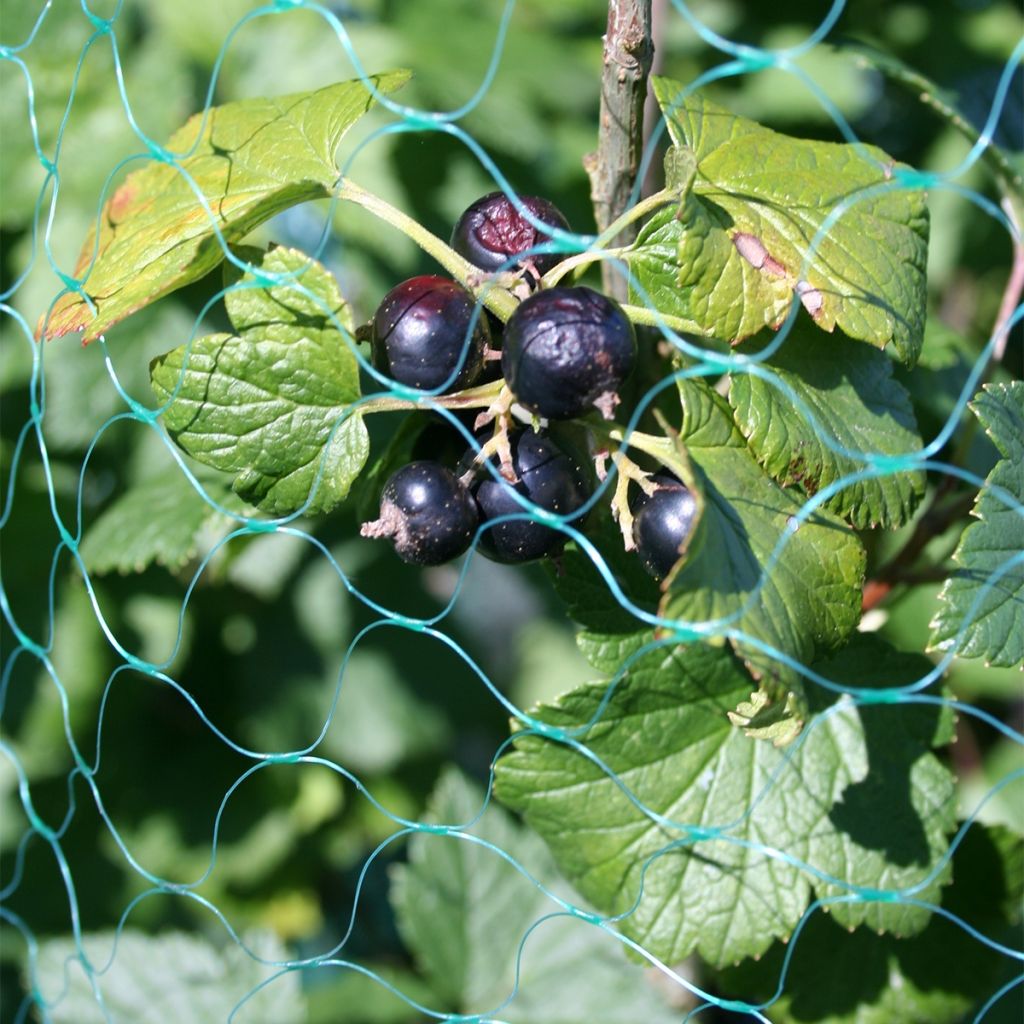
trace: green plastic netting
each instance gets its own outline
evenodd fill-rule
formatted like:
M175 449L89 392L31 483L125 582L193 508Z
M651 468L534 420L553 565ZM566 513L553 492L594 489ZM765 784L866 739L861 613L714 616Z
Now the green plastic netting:
M837 434L802 377L803 316L824 301L817 288L790 289L778 332L758 349L717 348L660 313L656 279L615 254L634 309L678 368L621 408L621 439L643 452L641 420L679 392L690 423L694 460L724 473L735 425L712 437L726 394L748 438L795 408L804 432L792 444L840 467L764 537L742 593L651 610L599 531L519 503L573 541L552 583L590 645L583 670L539 572L483 565L473 552L457 566L420 573L354 533L372 512L389 456L409 452L418 438L363 428L363 408L422 399L371 367L342 298L371 310L388 265L424 270L406 237L363 214L362 184L385 195L433 228L434 206L456 213L487 186L510 193L541 164L550 181L578 181L559 161L590 146L566 110L594 99L558 47L578 47L599 67L599 41L581 32L601 5L574 1L545 21L539 4L486 5L471 35L422 5L44 3L8 2L0 32L3 77L2 544L0 964L3 1020L78 1021L597 1022L716 1020L895 1022L1018 1019L1022 989L1017 832L1024 831L1020 672L959 675L968 656L1020 668L1024 413L1013 367L1024 310L1018 293L986 314L987 343L968 360L952 329L928 335L914 399L930 416L882 453L868 423ZM1020 190L1018 166L993 141L1016 130L1021 41L965 120L907 68L853 45L833 64L848 3L801 12L814 28L761 49L742 42L742 4L661 4L660 43L686 85L664 78L633 200L656 169L691 97L714 85L748 83L732 97L766 124L788 104L872 162L871 118L908 83L967 143L930 149L931 172L892 165L883 181L836 198L827 216L806 220L800 282L830 253L872 235L863 204L928 194L935 232L997 226L1009 251L1023 245L1015 213L978 175L987 166ZM920 501L925 473L941 499L966 482L979 520L1004 530L957 579L964 592L939 621L935 650L893 653L873 610L843 656L796 656L763 621L795 596L820 551L810 539L837 495L881 493L892 506ZM242 334L262 302L282 304L358 358L363 391L349 379L296 483L259 474L262 439L212 438L236 484L187 457L166 432L166 417L213 338ZM282 245L271 260L211 202L194 155L217 103L315 89L326 80L365 83L375 111L338 149L334 178L262 229ZM81 241L102 222L127 173L151 167L200 207L196 263L227 264L226 282L184 274L185 299L122 316L149 302L146 255L127 244L120 279L96 283L95 257L75 266ZM807 725L777 747L786 718L755 739L739 727L765 724L729 646L807 695ZM462 98L447 111L404 102L398 65ZM905 3L874 6L895 37L954 14ZM231 173L251 176L253 194L279 196L271 167L244 164L240 139ZM556 231L549 252L594 254L596 236ZM191 148L162 141L194 111L192 95L205 96ZM72 334L99 317L91 345L36 338L40 323ZM297 510L275 516L246 503L277 488ZM854 57L867 60L873 88L850 101ZM947 524L926 542L940 563L959 541ZM474 432L453 410L422 400L470 445ZM614 466L585 508L597 517L616 487ZM912 381L878 353L883 391ZM518 133L521 155L495 159L502 132ZM495 617L519 624L519 648L496 636ZM268 79L267 55L279 47L286 85ZM943 269L951 305L962 291L952 258ZM995 254L988 278L1011 275L1010 259ZM371 452L364 484L345 464ZM904 624L921 615L909 602L891 613ZM737 469L730 501L742 502L746 480ZM807 616L832 614L824 592ZM957 758L932 753L960 736ZM880 565L896 542L875 538ZM940 589L942 578L896 580ZM764 247L740 254L759 269Z

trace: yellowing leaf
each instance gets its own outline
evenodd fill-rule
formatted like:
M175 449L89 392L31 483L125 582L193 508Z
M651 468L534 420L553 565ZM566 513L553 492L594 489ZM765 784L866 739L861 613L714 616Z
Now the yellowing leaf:
M928 221L923 192L891 183L895 163L880 149L791 138L735 115L668 79L654 78L653 85L675 146L691 150L696 160L696 177L680 209L661 211L642 231L630 260L639 281L661 311L695 321L710 335L735 342L782 321L796 294L820 327L830 332L837 325L848 335L883 348L891 340L903 361L914 363L922 345L926 298L925 287Z
M74 270L95 308L74 290L63 294L40 325L38 333L46 340L81 330L86 343L149 303L205 275L224 259L223 245L238 241L254 228L289 206L328 195L338 176L334 152L345 133L372 105L373 97L361 79L302 93L228 103L194 116L169 139L166 149L179 156L174 162L154 161L131 173L108 200L95 227L87 237ZM392 92L407 81L409 72L397 71L370 78L378 92Z

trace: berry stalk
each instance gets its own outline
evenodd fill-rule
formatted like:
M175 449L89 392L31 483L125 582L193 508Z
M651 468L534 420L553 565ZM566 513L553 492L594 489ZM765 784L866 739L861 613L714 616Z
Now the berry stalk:
M442 240L419 224L415 220L374 194L358 186L350 178L342 178L336 191L337 199L355 203L402 232L431 256L504 323L518 305L516 299L505 289L501 287L462 257Z

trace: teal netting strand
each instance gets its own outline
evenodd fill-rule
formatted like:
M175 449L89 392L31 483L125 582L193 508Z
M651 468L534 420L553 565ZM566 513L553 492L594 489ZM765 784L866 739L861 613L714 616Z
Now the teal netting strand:
M289 517L251 519L194 471L165 432L160 415L175 400L185 376L164 406L155 405L120 372L122 361L103 337L97 341L119 406L95 434L71 480L49 437L48 363L76 358L77 350L34 341L34 325L67 291L88 298L90 268L69 273L70 258L52 243L65 185L76 173L62 151L80 82L99 50L108 49L121 103L108 116L124 117L139 140L138 152L112 165L93 217L101 211L124 173L155 160L179 170L205 211L225 259L251 276L207 298L193 324L164 339L168 348L185 344L186 362L202 327L232 291L286 286L320 308L348 341L365 375L377 385L337 420L332 439L363 406L386 396L420 400L476 446L477 440L461 419L423 394L394 384L370 364L337 316L303 280L305 269L284 275L252 267L226 240L214 209L182 163L190 153L170 151L147 134L133 106L148 83L123 75L124 59L134 42L131 5L118 3L109 17L55 6L48 0L26 38L3 40L0 58L22 78L33 147L45 175L30 219L28 256L3 291L5 361L11 366L30 362L28 415L3 450L6 480L0 528L11 545L20 544L29 520L52 521L54 544L33 554L34 576L2 579L0 605L13 641L4 653L0 698L6 733L0 743L26 827L6 858L0 895L6 957L17 944L28 989L12 1020L60 1019L76 973L87 980L98 1019L114 1019L104 988L127 933L148 904L163 898L203 908L210 927L265 970L230 1010L230 1020L277 1019L258 1010L269 993L300 976L347 971L432 1020L519 1021L519 965L551 921L562 918L599 931L605 944L623 946L658 973L682 1001L675 1019L693 1019L710 1010L770 1022L807 928L827 909L842 904L897 904L938 914L1013 968L973 1017L980 1021L1024 980L1024 950L1009 947L928 897L989 803L1019 788L1024 769L1011 766L961 810L963 821L940 858L912 886L857 886L820 868L808 854L751 839L743 826L789 774L815 733L854 708L883 709L888 716L921 706L954 711L1021 748L1024 736L984 707L946 697L939 686L960 645L954 644L913 682L881 689L832 678L743 629L743 621L786 558L791 540L833 496L860 482L926 469L934 479L962 480L1023 516L1024 507L1005 489L938 457L960 424L993 354L1024 317L1021 305L999 322L943 423L920 449L895 456L851 449L832 440L801 396L767 364L788 339L800 308L798 298L771 344L752 355L710 349L666 324L626 262L610 261L650 309L664 341L685 356L684 367L645 394L623 429L626 446L648 408L681 380L747 374L775 388L814 429L823 444L861 467L821 489L792 517L745 602L724 616L698 621L666 619L633 602L593 541L576 528L582 516L612 496L614 467L582 510L564 518L537 508L516 494L523 514L563 531L592 562L611 596L642 625L658 629L657 637L629 654L585 724L562 728L534 716L495 684L489 672L445 627L465 599L474 553L463 561L439 612L421 617L388 606L360 577L354 557L308 533L303 517L324 479L320 464L308 501ZM662 847L644 857L623 910L604 916L578 904L502 846L474 832L491 803L491 789L474 815L443 823L417 820L339 759L320 754L331 727L344 716L362 647L378 633L389 643L437 644L450 651L451 669L517 721L517 741L530 734L573 751L586 778L605 777L663 839ZM844 695L815 717L755 788L744 813L731 820L695 823L646 804L589 741L625 676L655 649L732 641L801 676L810 689ZM208 709L206 696L175 676L174 666L190 629L188 612L205 587L216 584L225 553L269 533L314 553L336 591L369 611L373 620L335 641L344 651L327 714L309 742L260 749L238 742ZM387 832L358 866L350 912L337 942L288 957L268 955L237 926L232 909L203 894L215 870L234 801L258 775L284 766L334 773L356 801L389 821ZM361 917L368 889L380 889L383 869L412 837L434 844L468 844L537 888L543 909L521 924L511 956L514 980L503 1000L467 1016L422 1001L417 991L371 964L375 923ZM616 926L636 914L657 861L684 851L716 850L724 843L743 851L743 862L779 863L832 894L811 899L785 950L772 995L747 1002L708 992L684 966L664 962ZM144 432L209 506L233 522L233 529L202 547L190 578L181 585L171 649L156 652L145 641L145 626L130 631L97 586L80 550L89 525L91 459L107 436L128 429ZM175 695L195 724L197 745L212 736L247 764L231 781L208 780L224 792L202 838L208 854L188 880L174 880L145 866L155 858L136 849L107 810L110 788L137 784L118 775L103 742L106 719L122 688L141 677ZM375 69L349 36L346 13L300 0L281 0L249 11L226 32L205 92L204 119L247 25L257 20L316 16L342 64L370 87L386 120L348 151L338 180L358 179L364 153L388 137L442 135L470 152L496 187L515 197L514 182L460 124L477 108L502 68L509 36L515 29L516 0L508 0L495 20L481 80L466 103L451 111L418 110L376 90L369 76ZM799 62L832 34L846 4L836 0L815 30L794 46L763 51L719 35L682 0L675 0L666 14L688 28L723 61L687 84L687 95L715 81L773 70L787 73L818 102L844 138L874 160L834 102ZM923 189L952 197L999 223L1019 246L1020 232L1004 209L963 183L997 133L1024 50L1019 43L1000 78L978 140L963 159L942 172L897 171L883 184L842 200L809 243L801 278L805 278L824 239L849 210L882 194ZM76 739L77 699L66 683L69 662L57 630L60 587L73 566L84 580L90 616L118 660L102 688L93 745ZM100 922L116 935L99 956L87 947L81 892L73 852L76 821L92 803L103 822L110 856L138 880L117 921ZM36 810L36 772L57 751L23 751L15 739L23 719L26 664L41 669L55 696L70 759L64 813ZM41 141L29 58L48 20L86 18L91 30L75 67L65 68L69 91L50 151ZM10 909L44 862L58 872L49 881L66 895L65 931L74 936L61 987L41 979L39 934L57 928ZM992 589L1021 570L1024 552L1009 552L1003 565L987 577L959 631L961 642ZM316 260L345 249L336 231L337 195L307 249ZM569 254L590 252L597 238L558 230L542 250ZM663 122L651 133L633 201L667 131ZM18 609L30 591L46 605L41 631ZM41 265L52 271L49 293L25 291ZM30 503L22 493L32 475L43 480L44 503ZM492 767L512 744L511 738L490 754Z

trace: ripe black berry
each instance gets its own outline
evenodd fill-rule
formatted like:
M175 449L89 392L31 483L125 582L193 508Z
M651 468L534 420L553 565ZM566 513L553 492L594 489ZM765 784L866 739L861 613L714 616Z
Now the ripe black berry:
M690 535L697 508L694 496L686 486L673 476L660 474L651 478L658 488L649 496L641 492L632 504L633 518L633 538L644 567L649 574L660 580L667 576L681 556L681 549Z
M468 548L479 521L477 506L465 485L449 470L433 461L418 461L407 464L389 478L382 492L379 519L361 526L361 535L374 538L387 537L393 539L396 552L405 562L421 565L437 565L455 558Z
M479 312L467 348L467 339L476 304L473 296L456 282L436 275L424 275L407 280L394 288L384 297L373 318L371 340L374 366L397 382L420 389L435 389L447 383L461 363L461 368L446 390L452 391L471 386L479 376L482 368L484 348L489 338L486 318Z
M490 273L515 268L513 258L548 240L550 236L537 230L516 208L502 192L494 192L482 197L469 206L456 223L451 240L451 247L476 267ZM538 221L568 231L569 226L564 216L552 203L539 197L523 196L519 201ZM535 253L519 261L518 265L532 264L538 274L544 274L563 258L557 253Z
M509 434L512 463L518 482L513 485L496 479L486 470L471 487L483 522L507 515L524 514L525 510L509 492L514 490L540 507L560 515L568 515L583 505L592 491L579 467L550 437L538 434L529 427ZM493 560L508 563L526 562L558 552L567 538L560 531L533 520L520 519L502 522L482 531L479 544L480 552ZM471 462L476 451L470 450L464 459Z
M575 418L595 407L609 420L619 400L618 389L633 370L636 360L636 340L632 325L617 302L585 287L540 290L522 301L509 320L504 333L502 368L506 381L521 405L550 420Z

